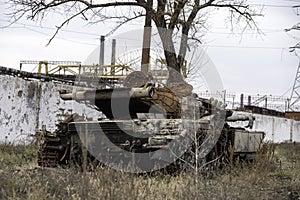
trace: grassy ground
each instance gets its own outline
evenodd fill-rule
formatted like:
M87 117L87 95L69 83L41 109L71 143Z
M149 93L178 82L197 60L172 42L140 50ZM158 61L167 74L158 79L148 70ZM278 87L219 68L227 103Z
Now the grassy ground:
M36 148L31 146L18 146L0 145L0 199L101 199L214 199L300 199L300 144L277 144L274 151L269 144L264 150L267 153L258 155L256 161L250 165L240 163L235 166L228 166L221 170L202 173L196 178L194 172L184 172L174 175L169 175L160 173L153 175L144 175L128 174L105 168L99 168L91 172L85 174L74 168L66 169L61 169L41 168L37 166Z

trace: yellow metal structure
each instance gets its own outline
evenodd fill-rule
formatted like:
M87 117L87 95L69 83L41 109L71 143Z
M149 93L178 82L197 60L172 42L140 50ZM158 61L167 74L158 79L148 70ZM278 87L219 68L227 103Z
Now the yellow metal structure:
M125 65L81 65L81 62L75 61L32 61L20 61L20 69L22 66L22 64L37 64L38 68L37 73L41 74L41 73L53 75L52 74L68 75L81 76L90 76L96 78L96 77L106 79L123 79L130 73L137 70ZM149 65L149 71L155 79L161 79L165 80L168 76L168 72L166 68L166 59L156 59L155 64L156 66L160 66L160 69L152 69L150 62ZM186 60L182 69L182 74L186 79L187 73L187 66ZM50 65L54 65L56 66L50 69Z
M31 64L38 65L38 73L42 73L42 69L44 66L45 70L44 74L49 74L49 65L77 65L77 66L81 65L81 62L77 61L43 61L27 60L21 60L20 63L20 71L21 69L23 64Z
M95 65L82 65L80 69L80 73L79 74L84 76L85 75L92 75L96 77L102 78L115 79L120 79L124 78L130 73L136 70L126 65L101 65L103 66Z
M20 66L24 65L22 64L37 64L38 68L37 73L42 74L40 73L49 74L71 75L80 76L89 76L101 78L112 79L120 79L124 78L130 73L136 70L126 65L101 65L103 66L95 65L81 65L81 62L75 61L34 61L28 60L30 61L22 61L20 62ZM49 65L57 65L51 69Z
M44 64L45 67L45 74L48 74L49 69L48 68L48 62L46 61L41 61L39 62L38 73L42 73L42 68Z

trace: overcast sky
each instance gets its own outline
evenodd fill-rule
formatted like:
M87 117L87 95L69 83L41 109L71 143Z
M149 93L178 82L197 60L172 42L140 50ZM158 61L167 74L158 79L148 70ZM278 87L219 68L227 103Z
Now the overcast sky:
M266 1L251 1L253 5L261 4L262 2L266 4L263 11L264 16L257 19L258 24L263 34L259 35L251 31L246 31L242 36L239 34L232 34L230 30L224 23L224 16L220 14L212 16L210 23L211 27L205 37L205 48L208 55L214 64L222 80L224 89L231 92L254 94L290 95L291 91L289 91L293 84L299 60L296 56L289 52L289 47L294 45L299 41L300 31L287 33L283 30L300 22L300 10L292 7L300 4L300 0L270 0ZM0 28L0 66L18 68L20 60L71 60L84 62L89 55L99 46L99 36L107 33L113 25L109 24L86 25L83 20L76 20L72 22L62 31L58 35L47 48L46 45L48 40L55 31L55 26L59 23L49 17L42 25L30 21L24 20L7 28ZM113 35L110 36L107 40L114 38L118 40L118 36L129 30L136 29L140 29L143 25L142 21L133 23L122 28ZM2 27L8 24L8 18L3 14L9 12L5 6L4 1L1 0L0 11L0 26ZM294 37L299 37L296 41Z

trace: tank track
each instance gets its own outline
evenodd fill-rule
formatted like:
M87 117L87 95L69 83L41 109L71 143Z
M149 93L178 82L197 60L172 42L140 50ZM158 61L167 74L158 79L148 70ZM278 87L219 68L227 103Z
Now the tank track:
M38 164L39 166L48 167L56 167L58 166L61 159L60 156L60 149L61 145L60 142L60 138L56 136L55 137L45 136L43 138L43 143L40 148L38 152Z
M39 140L38 142L40 147L38 153L38 165L44 167L56 167L60 165L64 165L67 164L69 156L70 156L70 137L67 136L65 131L67 127L67 123L72 122L79 117L77 114L72 114L64 120L64 121L57 125L59 127L53 133L43 130L41 132L37 133L39 136Z

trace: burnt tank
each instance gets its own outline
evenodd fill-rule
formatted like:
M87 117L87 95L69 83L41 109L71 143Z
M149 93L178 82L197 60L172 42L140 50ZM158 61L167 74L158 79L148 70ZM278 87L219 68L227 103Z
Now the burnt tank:
M181 83L170 86L154 83L146 83L138 87L102 88L60 93L60 97L66 101L76 101L90 105L106 116L96 121L87 121L85 117L74 114L68 117L58 125L57 131L51 132L42 129L41 134L42 141L38 156L38 165L47 167L68 166L72 164L81 165L85 161L89 163L102 163L116 168L120 167L125 171L143 172L157 170L171 165L175 166L186 166L185 163L202 165L215 161L227 161L238 157L242 159L251 160L260 147L264 136L264 132L250 131L246 128L252 128L255 118L250 115L233 116L231 110L227 110L221 102L215 99L204 99L191 92L191 88ZM249 121L248 126L243 128L232 127L227 123L236 121Z

